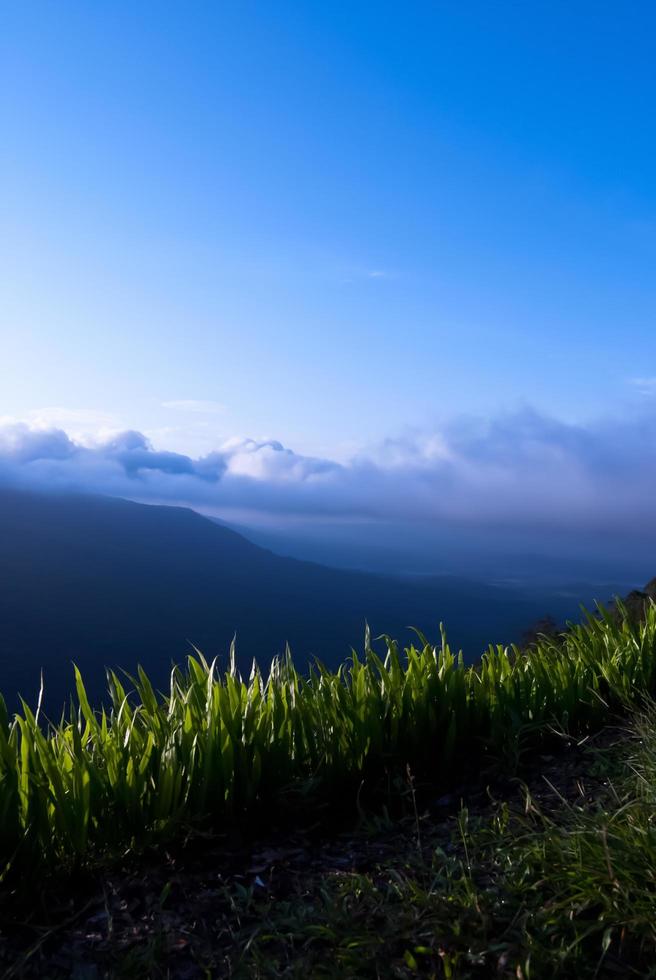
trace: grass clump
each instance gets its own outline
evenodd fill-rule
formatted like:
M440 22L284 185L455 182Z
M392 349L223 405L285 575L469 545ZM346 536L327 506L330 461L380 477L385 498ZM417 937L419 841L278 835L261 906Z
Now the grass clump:
M271 810L286 800L330 803L336 799L354 800L363 783L374 786L407 770L445 788L461 775L464 762L475 767L490 753L512 753L541 743L552 724L575 734L598 728L614 710L656 689L656 607L652 605L641 622L601 612L556 640L545 637L526 653L514 648L490 648L476 667L466 667L444 639L436 647L423 638L401 653L395 641L385 637L386 653L380 658L366 635L365 652L333 673L318 663L306 677L295 668L290 656L275 660L266 679L255 664L248 680L237 672L233 650L230 669L222 675L199 654L189 658L186 670L173 669L168 694L158 695L141 669L127 690L113 671L108 674L108 705L95 711L89 703L81 676L76 670L77 701L57 724L47 723L25 703L13 719L0 704L0 868L25 878L48 869L68 869L172 835L182 827L194 825L220 829Z

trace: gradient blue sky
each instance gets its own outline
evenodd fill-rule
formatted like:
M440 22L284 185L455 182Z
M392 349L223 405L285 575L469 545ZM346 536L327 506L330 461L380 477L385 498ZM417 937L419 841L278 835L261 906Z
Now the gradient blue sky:
M0 13L1 366L1 415L6 423L61 427L71 435L129 428L145 432L155 447L200 457L233 436L279 440L297 453L344 462L363 450L412 431L433 439L466 413L487 420L514 418L523 434L531 414L594 436L598 458L609 421L639 419L640 433L653 416L656 390L656 126L656 8L650 3L277 3L14 3Z

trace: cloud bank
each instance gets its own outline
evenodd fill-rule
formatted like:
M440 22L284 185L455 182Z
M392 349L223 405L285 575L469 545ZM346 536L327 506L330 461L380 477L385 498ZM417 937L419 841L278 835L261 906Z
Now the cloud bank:
M656 412L650 412L623 419L605 420L585 426L566 423L527 408L492 419L458 418L432 432L409 432L355 455L348 463L298 454L274 440L232 439L201 458L156 449L142 433L130 429L82 443L60 428L14 421L0 426L0 485L43 489L97 492L145 501L185 504L213 514L248 513L261 516L443 522L479 526L514 526L630 530L656 528Z

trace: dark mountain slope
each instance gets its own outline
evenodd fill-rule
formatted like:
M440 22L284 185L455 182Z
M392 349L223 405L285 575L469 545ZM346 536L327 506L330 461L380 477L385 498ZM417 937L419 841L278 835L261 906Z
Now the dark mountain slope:
M410 623L436 637L439 621L446 620L453 643L464 646L470 659L479 655L486 642L516 639L523 628L547 611L537 602L512 591L445 578L413 581L338 570L275 555L188 509L141 505L118 499L93 496L34 494L0 490L0 689L11 700L18 689L32 701L44 668L49 710L56 710L71 687L71 659L81 667L94 697L102 690L105 664L132 670L139 661L160 685L166 683L171 661L182 662L192 642L209 656L225 655L236 630L240 666L247 671L254 655L263 667L289 642L299 664L316 654L333 667L348 655L350 644L360 648L366 618L377 632L388 632L405 641ZM549 609L556 615L575 612L570 599L566 609Z

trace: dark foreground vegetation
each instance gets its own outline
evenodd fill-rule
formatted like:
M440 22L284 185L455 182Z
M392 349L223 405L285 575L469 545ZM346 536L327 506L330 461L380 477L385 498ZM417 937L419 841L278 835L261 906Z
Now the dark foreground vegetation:
M234 670L221 677L199 655L172 676L169 694L158 698L142 673L126 691L115 674L109 676L110 705L94 712L77 677L79 705L55 726L25 708L16 719L2 718L0 737L0 827L3 864L0 951L9 976L196 976L438 977L649 976L656 953L656 809L656 723L647 701L656 689L656 606L648 605L642 617L602 613L558 638L541 640L529 651L490 649L477 668L465 668L447 648L423 642L401 654L391 640L381 660L367 640L365 657L332 674L318 666L308 678L297 674L290 659L275 663L266 681L255 668L247 682ZM608 727L622 717L627 731L610 738Z
M336 834L314 824L283 829L249 841L238 835L194 835L178 845L129 856L63 886L56 882L32 897L30 911L5 908L0 948L0 969L6 977L98 978L309 977L327 978L428 977L442 978L643 977L654 976L654 788L656 784L656 722L648 713L620 729L604 729L582 745L565 738L555 755L540 755L519 770L526 781L496 779L490 790L463 786L464 807L458 794L421 802L410 778L404 788L405 815L393 820L380 814L361 818L357 829Z

